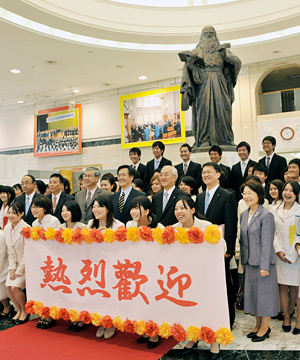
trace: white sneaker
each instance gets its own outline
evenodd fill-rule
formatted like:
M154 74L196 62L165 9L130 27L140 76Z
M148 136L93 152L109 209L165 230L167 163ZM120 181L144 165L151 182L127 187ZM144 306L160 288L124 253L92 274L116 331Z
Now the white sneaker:
M105 329L104 336L104 337L106 340L112 338L114 336L115 332L115 327L113 327Z
M99 326L99 328L98 328L96 333L96 337L99 338L103 337L104 333L105 330L103 326Z

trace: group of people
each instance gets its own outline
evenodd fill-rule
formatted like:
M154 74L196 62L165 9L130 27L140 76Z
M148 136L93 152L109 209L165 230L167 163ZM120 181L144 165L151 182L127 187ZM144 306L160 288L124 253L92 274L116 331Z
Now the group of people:
M154 158L143 165L140 161L142 151L138 148L129 149L130 165L120 165L117 171L117 181L112 173L104 173L100 180L100 170L89 166L80 177L81 190L71 195L65 192L64 178L58 172L51 175L49 181L49 195L37 194L35 177L28 174L22 178L21 189L17 187L0 186L0 234L1 247L0 268L0 299L3 307L0 318L10 317L18 325L29 320L25 308L25 274L24 248L21 230L25 225L58 228L94 228L102 231L107 228L117 229L121 226L147 226L152 228L169 226L189 228L193 226L204 228L212 223L222 227L224 242L224 258L230 326L234 325L236 292L238 284L236 257L237 238L240 244L240 267L245 279L244 292L244 312L256 315L256 325L247 336L254 342L264 341L270 334L269 321L282 311L283 331L291 331L291 320L297 302L299 308L300 259L298 260L300 239L295 230L295 215L300 215L299 195L300 189L300 159L293 159L287 164L285 158L274 153L276 142L275 138L268 136L263 139L263 146L266 156L257 163L250 159L250 145L243 141L237 145L237 152L241 160L231 168L222 164L222 148L213 145L209 151L210 161L201 166L191 160L192 150L188 143L180 146L182 162L175 166L164 156L165 146L160 140L152 144ZM143 336L138 339L138 343L147 343L148 348L155 348L159 343L159 337L149 338ZM96 332L97 337L111 338L115 332L115 328L104 329L101 325ZM46 329L56 324L54 319L41 318L36 327ZM68 329L72 331L81 331L87 326L81 322L75 322ZM183 350L184 355L189 355L197 344L189 342ZM220 347L215 343L211 346L211 358L217 358ZM300 334L300 313L299 311L293 333ZM15 306L10 305L9 298Z
M64 151L78 149L78 127L68 128L63 130L59 129L43 131L37 133L37 137L36 152L38 153L58 151Z

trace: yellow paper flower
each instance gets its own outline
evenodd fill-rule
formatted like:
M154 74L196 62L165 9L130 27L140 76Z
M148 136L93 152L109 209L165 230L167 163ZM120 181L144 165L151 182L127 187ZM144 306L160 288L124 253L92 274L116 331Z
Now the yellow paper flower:
M168 339L171 335L171 327L168 323L164 322L162 322L162 326L161 324L159 331L159 335L163 338Z
M91 321L94 326L98 326L102 325L102 319L103 317L97 313L92 313L90 315L91 317Z
M187 231L186 229L181 227L177 227L176 230L175 235L175 239L181 244L186 244L190 242L188 238Z
M222 345L227 345L233 342L234 338L234 337L231 331L228 329L224 327L222 327L218 329L215 334L216 334L216 342Z
M216 244L220 241L221 237L221 234L219 230L217 225L210 225L205 229L205 233L204 237L205 241L206 241L211 244Z
M79 321L79 314L76 310L70 309L69 312L70 321L73 322Z
M81 234L82 238L85 242L85 243L89 244L94 242L93 238L91 237L90 232L88 228L84 228L81 230Z
M160 244L163 244L162 236L163 230L160 228L154 228L153 231L153 237L156 242Z
M53 307L50 307L50 312L49 314L52 319L57 320L60 318L60 312L59 314L60 309L55 306L51 306Z
M135 333L136 333L141 336L145 334L146 330L146 323L143 319L142 321L135 322L134 325L134 329Z
M103 234L104 240L104 242L110 243L114 242L114 230L110 229L106 229Z
M124 321L118 316L113 319L113 323L114 327L116 327L119 331L124 332Z
M37 231L39 228L40 227L33 227L31 230L31 238L34 240L39 240L40 238L40 237Z
M40 315L40 317L44 306L43 303L36 301L35 300L33 307L34 313Z
M72 229L68 228L67 228L63 230L62 235L63 238L66 244L72 244L72 231L73 233Z
M200 338L201 333L201 329L197 327L191 326L186 329L186 331L187 337L189 341L196 342L198 342Z
M47 240L53 240L55 236L55 229L51 228L48 228L45 232L45 236Z
M127 239L133 242L135 242L139 241L140 237L140 235L138 227L132 227L127 230Z

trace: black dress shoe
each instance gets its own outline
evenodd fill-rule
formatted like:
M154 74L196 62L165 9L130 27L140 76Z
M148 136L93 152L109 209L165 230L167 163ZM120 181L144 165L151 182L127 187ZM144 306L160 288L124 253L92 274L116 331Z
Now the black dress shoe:
M74 329L74 328L78 325L73 323L68 327L68 331L73 331Z
M183 356L187 356L191 354L193 351L193 349L197 348L197 343L198 342L194 343L192 347L188 348L186 347L182 350L182 354Z
M300 333L300 329L295 327L296 328L294 328L292 333L295 335L299 335Z
M149 339L149 337L146 337L142 336L136 340L138 344L140 344L147 343Z
M275 316L271 317L273 319L280 320L278 321L283 321L284 319L283 313L281 312L279 313Z
M82 325L76 324L73 329L74 332L79 332L87 328L88 326L88 324L83 323Z
M210 352L209 358L212 360L214 360L218 358L220 354L220 352L218 353L214 353Z
M159 341L155 342L148 340L147 347L149 349L153 349L157 347L159 345L160 341L160 336L158 336L158 340Z
M28 314L25 319L21 320L19 319L18 318L15 322L16 325L20 325L25 323L29 321L30 314Z
M258 331L254 332L251 332L247 334L247 338L254 338L252 337L256 336L257 332Z
M37 324L36 323L36 328L42 328L43 321L41 318Z
M43 320L41 327L41 329L48 329L56 325L56 320L52 319L50 320Z
M9 311L7 312L1 312L0 315L0 320L3 319L8 318L14 316L14 308L15 307L11 306Z
M287 325L282 325L282 328L284 332L290 332L291 330L291 325L285 326Z
M265 340L267 338L269 338L269 333L270 335L271 330L269 327L267 331L264 335L260 336L255 335L252 339L252 342L261 342Z

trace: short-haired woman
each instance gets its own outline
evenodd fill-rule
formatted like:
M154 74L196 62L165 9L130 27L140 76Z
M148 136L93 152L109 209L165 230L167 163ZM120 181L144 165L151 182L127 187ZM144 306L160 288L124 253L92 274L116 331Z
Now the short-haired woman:
M50 227L56 229L60 228L61 225L59 219L54 216L50 214L52 205L51 200L47 197L43 195L40 196L35 198L34 198L32 202L31 209L32 214L36 219L32 224L33 227L40 227L45 228L45 229Z
M65 221L61 226L62 229L71 228L69 229L84 228L88 226L80 221L82 215L80 207L76 201L70 201L66 202L62 207L61 215L64 221Z

